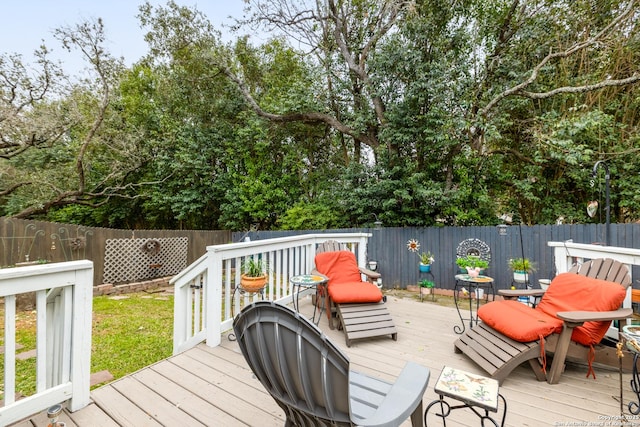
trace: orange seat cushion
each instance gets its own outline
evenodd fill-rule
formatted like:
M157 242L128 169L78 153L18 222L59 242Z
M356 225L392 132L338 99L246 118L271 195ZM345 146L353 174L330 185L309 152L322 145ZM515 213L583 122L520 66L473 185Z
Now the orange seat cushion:
M482 306L478 310L478 315L481 320L489 326L506 336L514 340L521 342L527 342L534 341L551 334L560 332L562 329L563 322L555 317L533 309L522 303L512 300L503 300L491 302Z
M361 274L356 261L355 254L346 250L341 251L325 252L316 255L315 260L316 270L329 278L328 285L328 292L330 299L336 303L362 303L377 302L381 301L383 297L382 293L374 284L362 281Z
M626 295L626 289L618 283L591 278L571 273L562 273L555 277L538 305L535 309L556 317L556 313L564 311L608 311L617 310L621 305ZM604 336L610 325L611 321L599 321L595 322L586 322L573 330L572 340L585 345L597 344Z

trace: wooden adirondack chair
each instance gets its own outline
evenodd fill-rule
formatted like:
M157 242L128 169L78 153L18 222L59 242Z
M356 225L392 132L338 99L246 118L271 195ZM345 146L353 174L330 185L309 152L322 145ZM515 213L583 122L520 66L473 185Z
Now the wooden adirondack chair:
M558 382L567 359L589 362L589 375L592 363L607 362L615 352L615 348L603 346L581 344L576 341L586 326L597 325L606 331L611 320L622 320L632 316L632 309L619 307L631 282L628 268L619 262L609 259L595 259L575 267L563 275L556 276L535 310L516 301L494 301L480 308L479 315L483 321L460 337L454 344L456 351L467 355L493 378L501 382L521 363L527 362L531 365L538 380L547 380L551 385ZM513 331L505 332L510 326L501 327L508 323L524 335L534 321L555 331L543 338L527 340L515 336ZM602 292L599 297L603 304L597 303L590 307L581 307L581 300L589 300L590 296L565 298L569 301L556 301L562 294L567 295L565 282L574 285L575 292ZM548 308L550 304L567 308L556 312L556 320L538 316L540 304ZM516 297L522 294L529 296L542 293L539 291L500 291L504 297ZM545 353L554 354L550 370L546 373L544 368ZM530 322L516 321L515 316L522 312L532 316ZM497 319L501 316L510 316L507 322ZM598 310L595 306L606 307L610 307ZM612 282L621 286L610 286ZM548 326L557 321L556 326Z
M355 256L351 251L342 249L339 243L335 241L327 241L320 245L316 251L314 274L322 274L329 278L327 286L326 307L330 328L334 329L333 318L335 314L339 323L339 327L345 331L345 338L347 346L351 345L351 340L378 336L391 335L392 339L397 340L397 331L392 318L385 304L383 294L374 283L380 274L364 268L358 267ZM368 281L362 281L361 275L367 277Z
M398 426L410 416L413 426L423 426L422 401L429 380L430 372L427 368L409 361L393 384L388 382L351 370L348 357L339 349L310 321L287 306L268 301L260 301L249 305L234 319L233 328L243 355L255 375L278 404L285 411L286 421L285 426Z

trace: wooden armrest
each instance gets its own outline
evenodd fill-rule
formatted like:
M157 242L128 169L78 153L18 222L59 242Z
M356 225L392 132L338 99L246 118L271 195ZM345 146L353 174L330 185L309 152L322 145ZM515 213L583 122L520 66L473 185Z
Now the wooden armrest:
M369 278L373 279L377 279L381 277L381 274L362 267L359 267L360 273L364 274L365 275Z
M603 311L601 312L585 311L559 312L556 314L558 318L564 321L572 323L583 323L589 321L597 321L620 320L632 317L633 313L632 308L624 308L613 311Z
M502 289L498 291L498 295L508 298L516 298L520 296L536 297L544 295L545 290L539 289L522 289L518 290L518 289L513 290L509 289Z
M413 362L407 362L401 373L393 384L385 384L381 380L368 377L357 372L351 371L350 380L353 376L353 382L350 386L350 397L352 405L356 403L367 402L368 410L360 414L364 419L351 420L359 425L374 426L383 426L398 425L404 420L418 407L420 408L420 416L422 416L421 403L429 381L430 373L429 369ZM372 402L375 394L382 394L382 400L378 402Z

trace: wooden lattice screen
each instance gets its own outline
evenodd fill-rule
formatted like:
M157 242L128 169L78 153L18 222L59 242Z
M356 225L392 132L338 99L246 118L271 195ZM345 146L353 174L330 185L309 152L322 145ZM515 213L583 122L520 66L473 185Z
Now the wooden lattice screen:
M115 284L159 277L165 277L175 275L187 266L188 237L177 237L175 238L145 238L123 239L106 239L105 268L103 278L103 283Z

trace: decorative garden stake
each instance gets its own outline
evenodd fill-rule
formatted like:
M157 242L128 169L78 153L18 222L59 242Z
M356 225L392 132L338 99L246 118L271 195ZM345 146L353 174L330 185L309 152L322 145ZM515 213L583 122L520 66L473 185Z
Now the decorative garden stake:
M419 266L420 272L430 272L431 268L431 264L435 261L433 254L429 251L421 253L418 255L420 259ZM407 243L407 248L409 251L417 254L420 247L419 241L415 239L410 239Z

